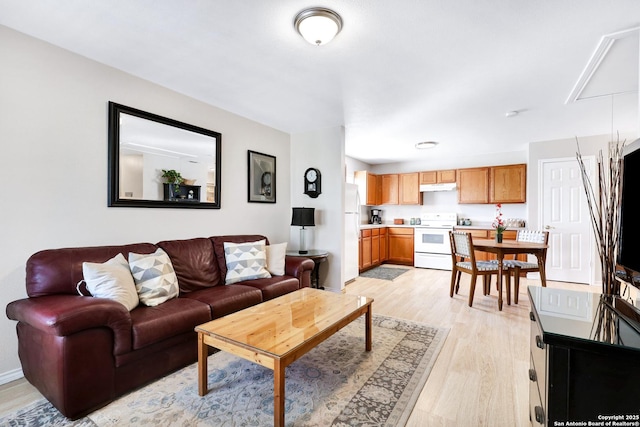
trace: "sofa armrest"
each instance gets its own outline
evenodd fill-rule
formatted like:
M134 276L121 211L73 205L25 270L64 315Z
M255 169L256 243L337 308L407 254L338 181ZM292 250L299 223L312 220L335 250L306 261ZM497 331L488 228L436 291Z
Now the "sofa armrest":
M52 295L33 298L28 298L15 301L8 304L6 310L7 318L27 324L50 335L63 336L68 336L77 332L93 328L107 327L113 331L114 339L114 354L121 354L131 350L131 318L127 309L120 303L109 299L67 295Z
M300 288L311 286L311 273L315 265L311 259L301 256L285 256L285 274L291 276L296 277L300 283Z

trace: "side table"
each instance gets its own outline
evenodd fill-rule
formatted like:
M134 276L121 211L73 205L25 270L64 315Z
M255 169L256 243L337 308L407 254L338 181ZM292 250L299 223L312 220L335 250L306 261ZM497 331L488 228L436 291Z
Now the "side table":
M317 250L311 249L305 254L301 254L297 251L287 251L286 254L288 256L296 256L305 257L310 259L314 261L314 268L311 275L311 288L324 289L324 287L319 287L319 265L327 260L328 256L328 252L323 250Z

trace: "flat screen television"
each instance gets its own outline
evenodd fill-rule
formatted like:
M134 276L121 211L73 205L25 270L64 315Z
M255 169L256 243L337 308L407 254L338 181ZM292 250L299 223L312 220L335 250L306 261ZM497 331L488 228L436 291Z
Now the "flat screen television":
M620 272L624 280L640 289L640 210L637 205L640 200L640 138L625 146L623 153L623 169L620 225L618 255L617 263L625 270Z

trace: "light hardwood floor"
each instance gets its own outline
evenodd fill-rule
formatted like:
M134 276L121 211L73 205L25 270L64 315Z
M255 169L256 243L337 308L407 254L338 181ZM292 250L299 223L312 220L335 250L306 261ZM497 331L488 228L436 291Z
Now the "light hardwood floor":
M449 329L448 337L417 402L407 425L411 427L438 426L529 426L528 403L528 390L530 307L526 291L527 285L540 286L539 280L521 279L519 305L504 305L502 312L498 311L494 277L491 296L483 296L480 285L476 287L473 307L468 307L469 275L463 275L458 296L449 297L450 272L445 271L402 267L410 270L393 281L387 281L360 277L346 287L345 293L364 295L374 298L373 313L407 319ZM23 379L0 386L0 416L38 400L42 396ZM598 292L598 287L567 283L548 282L549 287L586 290Z

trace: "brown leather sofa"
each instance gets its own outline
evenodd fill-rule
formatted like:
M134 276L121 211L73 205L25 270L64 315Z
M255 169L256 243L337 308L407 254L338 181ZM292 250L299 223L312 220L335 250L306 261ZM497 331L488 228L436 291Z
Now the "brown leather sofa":
M121 395L189 364L197 361L197 336L193 329L197 325L310 285L310 277L314 264L309 258L286 256L285 275L251 280L225 285L226 266L223 242L241 243L267 239L259 235L235 235L114 246L73 248L45 250L30 256L26 266L26 287L28 298L12 302L6 308L8 319L18 320L19 356L25 377L67 418L76 419L108 403ZM129 252L148 254L155 252L160 247L169 255L178 279L180 296L153 307L140 304L130 312L124 305L109 299L80 296L75 286L83 277L82 262L102 263L120 253L127 257Z

